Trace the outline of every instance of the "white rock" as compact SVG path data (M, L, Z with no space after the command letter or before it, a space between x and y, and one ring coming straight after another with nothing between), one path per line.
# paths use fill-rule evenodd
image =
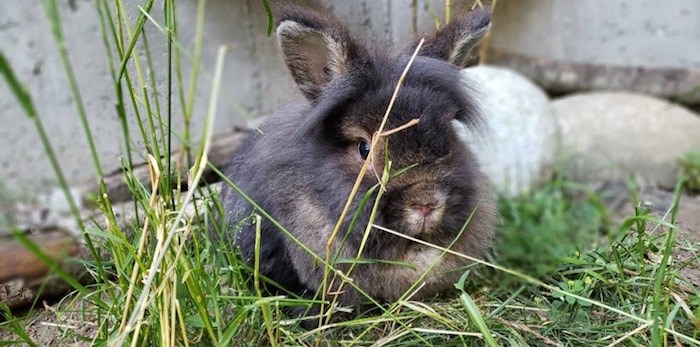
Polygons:
M478 92L482 112L484 112L488 127L484 133L476 134L467 130L462 126L457 126L459 133L476 154L484 172L488 176L498 192L510 196L526 193L541 180L549 175L558 151L558 131L557 124L552 112L549 100L544 91L520 74L508 69L489 66L477 66L462 70L462 76L471 88Z
M625 179L632 173L647 183L659 185L663 187L673 187L678 177L678 158L690 150L700 149L700 117L687 109L664 100L644 95L615 92L597 92L573 95L556 100L551 104L560 125L562 138L563 173L573 178L584 181Z

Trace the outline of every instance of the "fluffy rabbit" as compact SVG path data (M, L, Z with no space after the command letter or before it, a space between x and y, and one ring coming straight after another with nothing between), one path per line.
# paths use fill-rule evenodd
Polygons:
M378 146L373 158L367 158L373 134L377 131L400 76L416 46L417 42L395 55L361 45L346 28L333 19L311 10L288 6L277 9L278 24L276 34L288 68L304 97L264 120L235 153L226 172L229 179L312 251L324 258L328 241L365 160L372 161L332 248L342 258L356 258L376 195L358 212L358 205L363 195L377 183L389 157L392 172L407 169L390 180L380 201L375 224L433 244L476 257L482 256L492 237L496 215L491 193L474 156L456 136L453 122L458 121L475 128L481 123L475 100L459 77L459 66L465 64L470 52L490 26L490 11L484 8L454 20L428 37L410 69L384 128L391 131L417 117L418 124L387 136ZM362 258L378 260L358 262L350 274L354 284L378 301L389 302L398 299L436 262L413 299L426 299L451 289L470 261L374 228L369 234ZM307 297L315 294L322 284L324 266L286 236L268 220L262 218L260 272L290 291ZM228 241L235 243L245 261L252 265L255 255L256 225L240 222L255 212L253 207L227 185L222 192ZM354 305L367 300L346 283L337 301L342 305ZM345 273L351 266L346 262L335 266ZM350 231L350 221L357 213L358 219ZM393 265L386 261L408 263L413 266ZM473 212L467 227L460 233Z

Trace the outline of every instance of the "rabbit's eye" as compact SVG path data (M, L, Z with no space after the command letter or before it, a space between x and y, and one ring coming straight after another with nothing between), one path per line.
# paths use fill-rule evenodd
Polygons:
M358 145L358 150L361 157L364 161L366 159L368 155L370 150L370 146L369 143L361 139Z

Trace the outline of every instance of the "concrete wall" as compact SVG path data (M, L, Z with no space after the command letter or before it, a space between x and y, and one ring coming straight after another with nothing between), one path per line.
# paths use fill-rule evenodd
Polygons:
M686 0L661 1L653 0L582 0L572 1L550 0L505 0L499 3L494 19L494 29L492 33L491 47L502 51L519 53L534 57L541 57L562 61L622 66L636 66L648 68L677 68L700 69L700 0Z
M234 44L226 62L216 127L218 132L225 132L257 115L272 111L298 92L288 76L274 39L266 36L266 18L261 0L208 0L206 6L205 37L193 130L198 134L210 87L218 45L229 43ZM88 148L68 86L67 79L43 9L39 1L0 1L0 50L5 54L20 80L28 86L70 183L78 183L95 176ZM116 111L114 92L99 28L99 21L94 0L58 1L68 48L104 168L108 172L119 168L119 158L125 146ZM7 186L3 190L31 194L55 184L54 175L31 122L27 119L3 81L0 85L0 184ZM324 0L317 3L330 8L364 38L400 42L414 33L412 0L366 0L360 1ZM165 37L153 24L147 22L146 27L154 64L161 108L165 107L166 78ZM198 0L177 1L177 16L181 44L188 52L194 47L195 17ZM417 31L424 32L434 26L433 17L424 4L430 2L433 12L443 15L443 0L421 1L415 10ZM138 14L137 9L144 1L125 0L132 23ZM173 111L176 129L182 130L180 107L175 93ZM157 0L152 13L155 20L162 25L162 2ZM128 121L133 133L137 129L131 106L127 105ZM184 77L188 76L191 63L183 57ZM143 151L137 151L136 158L143 155Z
M649 0L582 0L572 1L550 0L504 0L499 3L493 18L493 27L487 63L507 66L519 71L552 93L558 94L589 90L631 91L675 100L690 105L700 105L700 95L697 91L700 84L700 0L657 1Z

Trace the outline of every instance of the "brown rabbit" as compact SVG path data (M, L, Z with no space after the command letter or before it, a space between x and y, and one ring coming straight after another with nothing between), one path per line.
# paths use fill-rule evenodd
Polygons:
M380 201L375 224L433 244L475 257L482 256L492 238L496 216L490 190L474 156L458 138L453 128L454 120L473 128L482 123L475 98L459 76L459 68L490 26L490 10L481 9L454 20L428 37L410 69L389 117L385 130L395 129L418 117L418 124L390 135L372 158L367 158L373 134L377 131L399 78L416 46L412 44L398 56L365 48L336 20L310 10L292 6L277 8L277 37L289 70L304 97L265 120L234 154L226 173L229 179L313 252L324 258L327 243L365 160L371 160L371 167L363 178L360 189L333 245L333 251L342 258L356 258L376 195L376 188L366 204L360 205L362 196L378 183L377 174L383 171L386 158L390 158L392 172L407 169L390 180ZM441 251L374 228L369 234L362 258L377 260L358 263L350 274L354 284L376 300L385 302L396 301L437 261L412 299L426 299L450 290L470 262L454 255L443 255ZM316 294L323 282L324 266L286 236L268 220L262 219L260 266L261 273L288 290L307 297ZM255 254L255 225L239 222L256 210L227 185L222 192L228 234L246 262L252 264ZM346 283L339 297L340 305L354 305L368 300ZM351 265L343 263L334 266L345 273ZM387 261L408 263L413 266L391 265Z

